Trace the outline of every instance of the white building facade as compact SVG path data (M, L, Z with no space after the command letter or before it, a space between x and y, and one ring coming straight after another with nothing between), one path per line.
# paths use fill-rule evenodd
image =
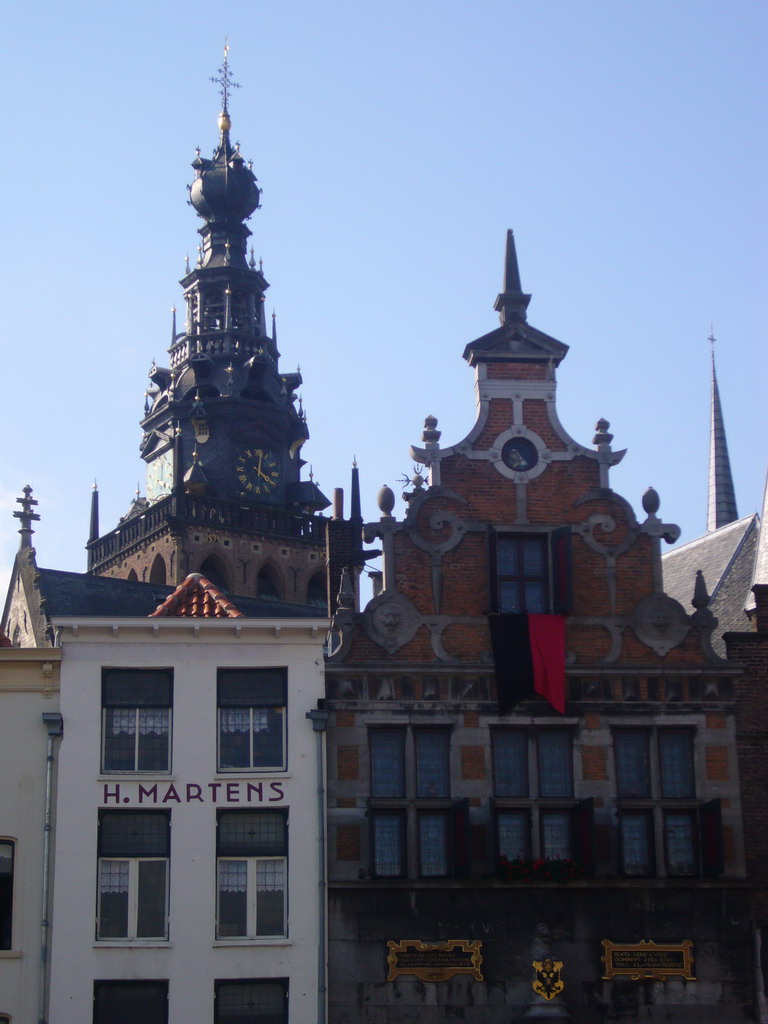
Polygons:
M324 1019L325 978L324 767L323 658L326 619L174 618L56 621L63 653L61 710L64 724L59 766L50 1009L50 1024L191 1024L310 1024Z
M47 896L52 880L52 866L46 836L50 837L55 788L55 760L58 752L60 725L58 710L60 650L0 647L0 747L3 769L0 773L0 1024L22 1024L44 1018L47 995L47 960L48 930Z

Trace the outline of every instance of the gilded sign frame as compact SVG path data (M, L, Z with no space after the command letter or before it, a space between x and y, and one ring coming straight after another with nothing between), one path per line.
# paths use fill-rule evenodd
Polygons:
M679 977L692 981L696 979L692 972L693 957L692 952L693 942L689 938L680 943L657 944L651 940L642 940L638 943L617 943L603 939L602 943L604 950L603 961L605 969L602 980L610 980L618 976L626 976L633 980L651 979L661 981L671 977ZM673 962L679 957L679 963Z
M439 943L430 943L415 939L406 939L398 942L387 940L388 952L387 956L388 970L387 981L391 982L401 975L414 975L423 981L436 982L448 980L456 975L469 975L479 982L484 980L481 972L482 958L482 940L454 939ZM430 958L430 954L452 954L455 950L457 963L453 965L449 962L438 965L440 960L449 961L451 956L434 956ZM412 960L421 960L421 963L408 963L409 955ZM429 959L435 960L433 964L428 964ZM413 954L424 954L420 958Z

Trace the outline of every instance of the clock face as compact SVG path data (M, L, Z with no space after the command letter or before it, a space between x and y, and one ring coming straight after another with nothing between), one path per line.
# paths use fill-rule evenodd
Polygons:
M275 489L279 480L280 472L278 460L274 453L260 448L250 448L242 451L238 457L235 467L235 471L240 487L240 493L247 497L262 497L271 494Z
M147 465L147 478L146 489L148 501L152 502L170 494L172 490L173 480L173 455L171 450L167 450L156 457Z
M524 438L512 438L504 444L501 453L502 460L509 469L519 472L525 472L533 468L538 461L538 453L536 447L528 440Z

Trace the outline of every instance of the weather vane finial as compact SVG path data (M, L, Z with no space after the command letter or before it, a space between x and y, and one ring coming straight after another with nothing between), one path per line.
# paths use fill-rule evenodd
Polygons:
M213 83L220 85L222 98L222 114L228 114L228 105L229 93L231 89L240 87L240 83L235 82L232 78L228 63L229 44L225 37L224 54L224 58L222 66L218 70L218 75L210 78Z

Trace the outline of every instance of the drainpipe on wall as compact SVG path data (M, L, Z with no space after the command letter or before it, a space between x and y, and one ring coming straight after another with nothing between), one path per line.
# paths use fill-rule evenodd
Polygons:
M325 735L329 714L326 710L314 709L306 713L307 719L311 720L316 736L317 762L316 766L317 780L318 852L319 927L318 932L318 983L317 1020L318 1024L325 1024L327 995L326 970L327 925L326 920L326 820L325 797Z
M39 977L39 1007L38 1018L39 1024L45 1024L46 1014L48 969L49 894L50 882L50 859L52 804L52 792L54 757L54 743L57 737L61 737L63 730L63 720L60 713L52 712L43 712L42 720L48 731L44 831L42 889L41 940Z

